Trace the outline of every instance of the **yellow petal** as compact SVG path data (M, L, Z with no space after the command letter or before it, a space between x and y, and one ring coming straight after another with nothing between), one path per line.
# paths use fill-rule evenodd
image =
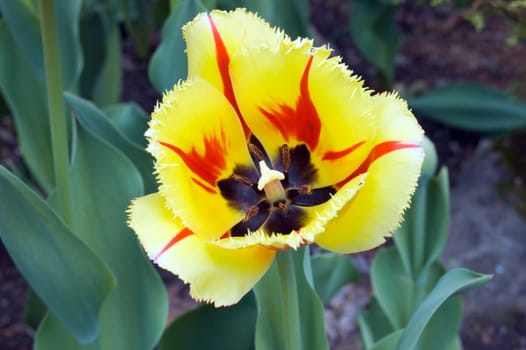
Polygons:
M162 102L153 113L150 128L146 134L149 138L148 150L156 157L156 168L160 182L160 188L175 216L180 217L184 225L198 234L210 239L218 238L243 218L244 212L230 206L220 192L217 182L232 175L234 168L239 165L252 164L241 126L234 110L222 94L205 80L197 78L193 81L179 85L165 95Z
M313 48L310 40L297 40L293 42L283 40L279 46L262 46L250 50L246 50L232 58L230 70L236 95L241 112L248 126L263 145L271 157L276 156L279 147L286 143L291 147L300 144L306 144L311 152L311 159L318 171L315 187L322 187L332 185L340 181L363 160L371 146L376 132L374 120L371 115L370 93L362 88L363 83L339 62L339 58L328 58L330 50L323 48Z
M213 301L216 306L224 306L237 303L259 280L269 268L275 255L275 251L259 246L237 249L228 249L220 247L204 240L195 234L187 237L160 257L157 261L160 266L176 274L184 281L190 284L190 293L195 299L209 302Z
M175 218L172 212L167 208L165 199L161 193L158 192L134 199L129 210L129 219L128 224L135 232L150 259L154 260L164 252L170 248L170 243L175 244L177 238L182 239L184 235L192 231L186 231L184 226L179 219Z
M375 142L378 155L369 158L373 160L362 170L367 171L367 178L364 185L353 199L343 208L338 217L328 223L325 231L316 238L316 243L327 249L343 253L351 253L367 250L382 244L385 240L398 226L402 218L403 211L409 206L410 198L416 187L423 158L423 152L421 146L423 132L404 102L393 95L379 95L373 97L374 114L378 120L378 132Z
M236 303L251 289L269 268L275 255L275 251L258 246L241 249L225 249L203 239L187 230L165 205L163 196L158 193L135 199L130 209L130 217L129 224L135 231L148 254L161 267L177 275L184 281L190 285L190 293L195 299L212 302L217 306L224 306Z
M222 71L228 71L228 63L232 55L246 46L272 42L284 37L283 33L271 27L254 13L248 12L244 9L236 9L235 11L229 12L214 10L209 13L202 13L198 15L190 22L183 27L183 34L187 44L188 62L188 74L190 79L198 76L207 80L221 90L223 86Z
M276 29L270 27L269 24L255 14L242 9L236 9L235 11L227 12L215 10L209 13L201 13L193 20L183 27L183 34L187 44L188 62L188 76L190 80L198 76L207 80L224 94L238 112L238 106L232 88L232 84L229 72L229 65L232 55L247 46L265 43L277 43L286 36ZM242 115L238 113L247 136L249 132L244 123Z

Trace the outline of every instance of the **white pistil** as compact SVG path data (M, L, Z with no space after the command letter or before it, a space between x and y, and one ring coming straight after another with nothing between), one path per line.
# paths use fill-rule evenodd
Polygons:
M274 202L285 198L285 192L283 187L280 181L285 179L285 175L281 172L273 169L270 169L262 159L259 163L260 171L261 175L259 179L257 187L260 191L264 190L267 198L270 202Z

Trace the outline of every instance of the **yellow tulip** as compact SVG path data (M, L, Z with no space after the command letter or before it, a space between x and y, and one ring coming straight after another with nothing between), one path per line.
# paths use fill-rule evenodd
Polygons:
M313 243L335 252L348 253L363 251L379 246L396 229L416 187L423 158L422 144L423 132L404 101L393 94L373 94L341 61L340 57L330 57L331 51L325 47L314 48L311 40L301 39L293 40L252 13L240 9L230 12L215 11L200 14L182 28L187 45L189 68L188 78L166 93L155 109L146 135L149 140L148 151L154 156L160 191L135 199L130 207L129 222L151 259L189 284L191 296L220 306L234 304L253 287L271 265L277 250L290 249Z

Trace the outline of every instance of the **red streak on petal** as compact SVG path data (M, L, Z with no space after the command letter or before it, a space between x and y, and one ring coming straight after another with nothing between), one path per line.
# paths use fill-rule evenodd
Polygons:
M321 121L314 105L311 99L308 87L310 69L313 61L313 56L310 56L302 76L300 83L300 95L296 103L295 109L289 106L282 104L278 105L277 109L266 110L261 107L259 108L261 112L279 131L287 143L291 137L308 145L311 151L318 146L321 127Z
M159 253L157 253L153 260L156 261L160 258L160 256L174 246L174 245L190 235L194 234L190 229L186 228L185 228L178 233L163 247Z
M235 110L242 125L245 136L248 139L251 132L246 123L242 115L237 102L235 96L231 79L229 72L229 68L230 58L225 45L210 13L208 16L215 44L217 65L221 76L224 92L223 90L224 95L231 104Z
M381 157L389 153L399 150L411 148L420 148L421 145L413 143L408 143L401 141L385 141L374 146L370 152L368 156L356 170L350 175L342 181L337 184L337 187L341 187L354 178L359 175L367 172L372 163Z
M199 179L192 178L192 181L198 185L206 191L211 194L217 194L217 192L216 190L209 187L198 180Z
M341 151L330 151L325 153L322 159L323 160L336 160L344 157L351 153L365 143L365 141L361 141L348 148Z
M204 146L205 150L204 154L199 154L194 147L188 152L183 151L182 149L174 145L165 142L159 141L160 144L168 148L177 154L191 171L214 189L216 185L216 182L222 171L226 169L226 153L224 149L225 141L226 143L224 132L221 132L221 141L215 135L209 138L204 136Z

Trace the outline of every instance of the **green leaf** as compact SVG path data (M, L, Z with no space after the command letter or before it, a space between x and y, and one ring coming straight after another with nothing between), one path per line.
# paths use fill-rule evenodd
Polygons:
M370 349L378 341L395 330L385 315L385 314L374 297L365 311L361 310L358 317L358 324L360 328L360 333L362 340L365 349Z
M116 21L113 21L107 33L107 46L105 59L99 76L95 83L93 91L93 101L99 106L107 106L118 102L121 96L122 90L122 49L119 25Z
M87 118L82 118L79 113L78 134L72 166L73 201L77 207L74 216L74 226L78 229L78 234L109 266L117 281L117 286L108 297L101 311L101 325L100 344L103 349L151 349L158 341L162 333L166 321L168 304L166 291L158 275L145 255L134 234L126 225L127 217L125 213L132 198L143 195L142 181L139 173L134 166L119 150L103 140L88 127Z
M310 33L309 28L309 2L306 0L292 0L288 1L274 0L254 0L252 1L245 1L244 6L251 11L256 12L273 26L277 26L285 30L288 35L293 38L299 37L308 37Z
M79 80L79 87L81 96L92 99L93 90L96 82L102 70L106 56L107 44L107 24L110 14L102 8L98 6L88 6L82 13L79 24L80 30L80 38L83 54L83 56L87 58L83 67Z
M370 350L393 350L397 343L403 331L404 330L398 330L391 333L380 340L371 347Z
M251 292L241 300L238 304L228 307L216 308L208 304L199 306L195 309L188 312L177 318L166 330L158 346L159 350L184 349L204 350L221 348L223 350L248 350L254 348L254 334L256 319L256 306L253 294ZM206 336L202 335L206 332Z
M48 311L46 306L43 302L31 288L28 292L24 313L24 319L25 323L31 327L36 330L38 326Z
M447 169L443 168L436 177L429 180L421 181L419 186L413 197L411 206L404 214L405 217L402 225L394 235L394 239L405 269L406 273L416 280L421 272L438 259L447 240L449 224L449 185Z
M56 0L55 10L58 39L61 62L61 69L63 84L64 88L69 91L76 91L78 87L77 82L83 64L79 36L79 29L78 25L82 1L80 0ZM4 0L0 0L0 9L3 14L10 32L21 52L30 64L32 72L40 80L44 79L44 72L43 55L38 14L36 13L19 1Z
M0 0L0 10L3 19L15 46L18 46L21 55L27 59L28 67L31 71L27 74L34 74L42 81L45 77L43 62L43 54L39 23L38 14L29 7L19 1Z
M191 20L199 13L207 10L199 0L184 0L177 6L176 10L171 13L164 25L162 31L162 39L161 43L153 55L149 65L149 78L156 89L160 92L171 89L178 80L187 78L187 58L185 52L185 45L182 34L182 26Z
M156 181L153 175L153 161L149 154L143 148L132 143L113 125L105 115L90 102L82 99L74 95L66 93L65 98L68 105L87 129L115 147L125 154L135 165L140 172L144 183L146 193L154 192L157 188Z
M479 274L465 269L457 268L446 273L439 281L431 293L430 293L412 316L400 339L396 348L398 350L414 350L424 329L433 315L437 310L449 297L480 285L489 281L492 276Z
M257 350L276 349L288 349L291 345L286 341L292 337L301 344L296 344L303 350L317 350L328 349L328 344L325 332L324 317L324 310L321 301L312 286L312 276L308 249L303 248L296 251L290 250L278 252L281 256L277 256L270 269L254 288L258 313L256 325L256 338L255 342Z
M429 350L441 350L446 349L453 345L458 337L462 319L462 306L460 294L455 296L451 297L442 304L433 315L421 336L419 348Z
M82 345L78 342L76 338L66 329L62 323L51 314L47 312L35 334L34 350L53 350L57 349L78 350L100 350L98 343L94 342Z
M111 144L94 134L89 126L96 127L97 120L88 126L89 117L81 117L79 112L79 118L74 125L78 131L75 138L73 160L71 175L73 195L72 201L76 206L73 221L78 236L103 259L115 276L117 284L104 303L100 315L100 336L96 343L102 349L113 349L140 350L153 348L160 338L166 321L168 301L165 289L158 275L144 254L134 234L126 225L126 211L131 199L143 194L141 175L126 156ZM54 331L42 335L36 340L41 340L44 344L53 342L50 338L62 338L57 335L60 329L56 327L48 327ZM86 107L73 101L74 107ZM64 339L68 339L68 334L63 334ZM68 95L68 103L73 99ZM41 332L46 329L43 323Z
M36 74L30 63L29 58L24 55L16 44L5 23L0 20L0 90L11 112L12 112L18 140L23 157L33 175L45 191L49 193L54 189L53 163L52 159L47 99L45 81ZM0 5L9 2L7 1L1 2ZM16 1L8 1L15 4Z
M392 247L378 251L371 268L371 280L375 297L393 328L398 329L402 328L410 318L413 309L413 305L415 297L415 292L413 279L406 272L396 248ZM396 287L396 293L392 292L395 285Z
M416 114L445 124L450 126L468 130L489 133L505 132L526 127L526 104L504 92L490 87L474 83L459 82L434 89L421 96L409 99L409 104Z
M154 14L152 0L121 0L119 3L121 11L124 16L124 22L126 26L126 29L132 39L135 50L141 58L147 58L149 51L150 35L152 34L154 22Z
M0 10L4 15L0 24L0 90L13 114L18 138L23 156L31 172L45 192L50 193L54 188L54 178L53 174L48 110L43 58L38 15L33 9L20 1L0 0ZM78 87L78 79L82 65L82 57L79 41L78 21L81 4L81 0L58 0L55 7L56 11L58 39L61 58L62 79L66 90L75 91Z
M345 285L358 280L359 276L357 271L348 256L334 253L324 253L312 257L312 269L315 289L320 298L325 305L327 305L335 294Z
M394 78L396 59L399 43L395 19L397 7L390 4L385 4L378 0L354 0L353 7L350 19L350 25L351 33L354 43L367 60L371 62L383 76L388 84L391 84Z
M0 166L0 236L14 262L33 290L35 290L48 307L81 342L89 342L98 335L98 316L102 303L113 286L113 280L105 264L81 241L72 233L43 200L4 168Z
M109 10L105 7L97 6L87 6L80 19L80 29L83 54L87 58L80 79L80 90L82 96L94 101L99 106L105 106L115 103L119 100L122 90L122 51L120 34L118 21L114 12Z
M144 135L148 127L148 116L144 110L140 106L133 102L129 103L124 103L112 105L104 108L103 112L107 115L108 119L123 135L128 141L142 148L146 148L147 144L147 141Z

